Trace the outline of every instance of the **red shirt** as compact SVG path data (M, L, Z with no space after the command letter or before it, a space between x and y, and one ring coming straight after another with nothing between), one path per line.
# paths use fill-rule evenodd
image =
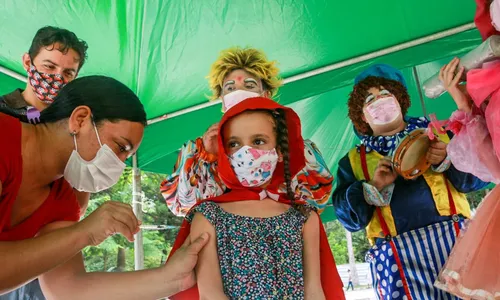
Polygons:
M16 200L21 183L22 177L21 128L21 124L19 120L4 114L0 113L0 181L2 185L2 191L0 197L0 241L28 239L34 237L38 233L41 228L50 223L58 221L78 221L80 216L80 208L73 190L67 181L62 178L53 182L51 188L49 195L40 207L30 216L19 224L11 227L10 223L13 204Z

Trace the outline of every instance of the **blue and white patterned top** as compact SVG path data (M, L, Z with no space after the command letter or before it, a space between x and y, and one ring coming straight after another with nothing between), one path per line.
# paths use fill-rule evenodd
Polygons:
M414 118L408 117L405 121L408 123L405 129L394 135L390 136L378 136L360 135L361 142L366 148L367 153L375 150L375 151L384 156L392 156L393 153L402 140L414 130L428 127L430 121L424 117ZM360 145L357 146L358 152L360 148Z
M361 140L361 144L365 145L367 153L373 151L375 151L384 156L392 156L402 140L414 130L424 128L428 128L430 121L424 117L414 118L409 117L404 120L408 123L404 130L391 136L359 136ZM380 192L374 187L367 183L363 183L363 191L365 199L369 204L377 206L387 206L390 204L394 188L394 183L385 188ZM441 173L445 172L451 165L450 161L447 157L439 166L432 166L433 172ZM361 145L357 145L358 152Z

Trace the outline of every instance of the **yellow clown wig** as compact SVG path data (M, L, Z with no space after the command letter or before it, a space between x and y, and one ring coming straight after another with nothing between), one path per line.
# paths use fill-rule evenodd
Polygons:
M246 71L253 76L262 80L263 88L271 93L271 97L275 95L278 89L282 84L282 80L278 77L279 71L276 65L276 61L269 61L262 51L252 48L248 48L232 47L221 52L218 58L211 67L209 75L207 76L212 93L211 100L214 100L221 96L223 83L224 79L233 71L239 69Z

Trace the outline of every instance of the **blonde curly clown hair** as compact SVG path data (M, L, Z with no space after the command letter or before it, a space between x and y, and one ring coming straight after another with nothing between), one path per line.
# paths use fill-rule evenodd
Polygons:
M209 75L207 77L212 94L211 100L214 100L221 96L224 78L231 72L237 69L241 69L256 77L261 79L264 89L271 93L271 97L275 95L278 89L282 84L282 80L278 77L279 71L276 65L276 61L268 61L267 57L262 51L252 48L232 47L221 52L217 60L212 64Z

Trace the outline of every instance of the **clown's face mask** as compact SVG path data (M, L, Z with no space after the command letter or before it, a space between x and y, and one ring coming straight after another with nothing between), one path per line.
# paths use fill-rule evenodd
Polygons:
M369 89L365 101L363 108L363 120L368 123L372 130L374 135L388 135L394 133L400 129L402 130L404 126L404 122L401 110L401 106L395 96L390 92L382 87L378 88L373 87Z
M261 97L269 97L270 93L264 88L263 83L261 79L241 69L236 69L229 73L224 80L222 88L222 93L220 96L223 106L223 113L235 105L248 98Z

